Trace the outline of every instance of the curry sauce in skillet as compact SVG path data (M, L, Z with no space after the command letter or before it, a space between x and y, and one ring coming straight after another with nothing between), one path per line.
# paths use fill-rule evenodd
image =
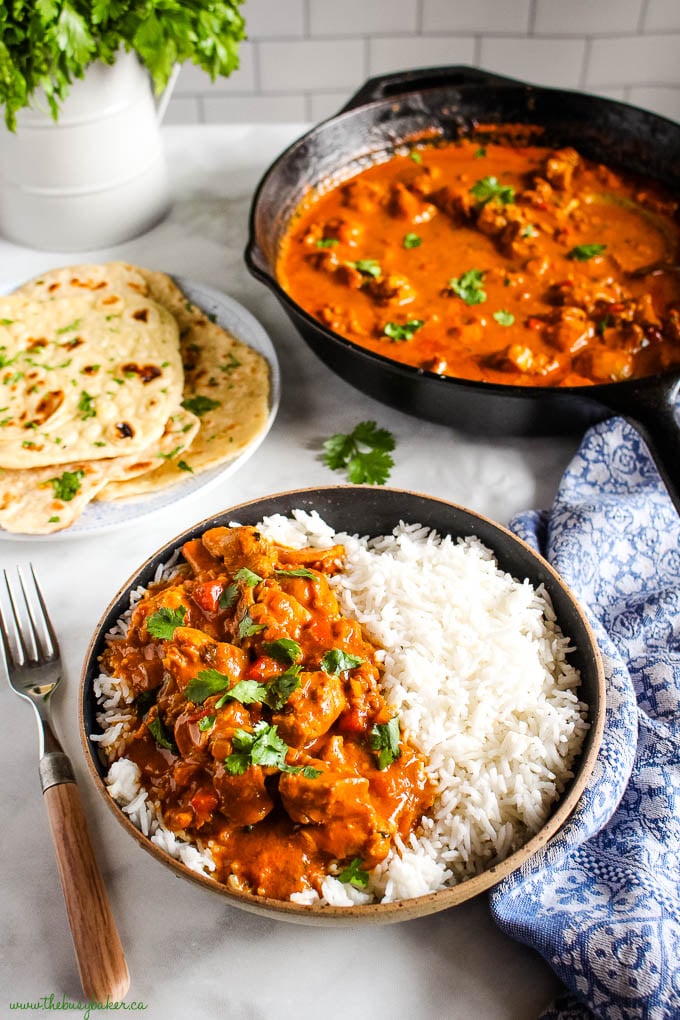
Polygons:
M572 147L553 149L533 144L507 144L478 139L419 146L366 169L335 187L316 192L303 202L282 240L277 267L277 280L290 297L325 326L354 343L393 360L446 376L521 386L581 386L643 377L680 365L680 272L668 265L678 258L680 230L675 199L655 184L642 183L584 158Z

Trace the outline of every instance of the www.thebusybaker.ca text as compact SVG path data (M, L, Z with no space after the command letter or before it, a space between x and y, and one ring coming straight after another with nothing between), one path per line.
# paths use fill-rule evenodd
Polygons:
M148 1003L134 1000L127 1002L120 1000L111 1000L108 995L105 1001L98 1002L94 1001L71 1000L65 995L58 997L53 992L34 1001L14 1002L9 1002L9 1009L17 1011L75 1011L81 1013L84 1020L89 1020L93 1011L115 1011L119 1010L134 1011L141 1011L148 1009Z

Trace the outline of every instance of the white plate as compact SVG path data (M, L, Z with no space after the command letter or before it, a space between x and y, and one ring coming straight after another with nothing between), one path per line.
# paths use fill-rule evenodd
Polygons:
M237 471L255 452L273 426L280 400L280 370L273 344L262 326L248 310L235 300L213 287L179 276L172 276L174 280L189 300L240 340L262 355L268 361L270 373L269 415L264 429L233 459L208 471L192 476L157 493L118 502L91 501L76 522L68 528L46 535L33 535L13 533L0 530L0 539L10 540L51 541L62 538L72 538L110 530L151 514L194 495Z

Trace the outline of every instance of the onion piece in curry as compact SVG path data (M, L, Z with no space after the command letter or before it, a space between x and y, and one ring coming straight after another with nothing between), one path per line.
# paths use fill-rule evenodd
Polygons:
M319 894L325 877L347 868L362 875L386 858L396 836L406 839L432 804L435 791L424 756L405 739L380 690L380 671L375 650L357 622L342 615L327 578L342 568L343 548L294 550L267 540L254 527L217 527L183 545L184 562L171 579L148 590L134 608L125 638L109 637L101 664L108 674L124 681L134 694L139 722L122 753L140 769L142 786L160 807L167 828L209 850L216 865L215 878L238 890L283 900L312 888Z
M389 359L442 375L502 384L533 386L583 386L645 376L680 365L680 273L671 270L636 277L642 267L679 260L680 231L677 200L652 181L644 183L584 158L572 148L554 149L534 144L506 143L483 139L423 145L367 168L349 180L306 198L284 234L276 267L278 282L292 299L331 330L358 345Z

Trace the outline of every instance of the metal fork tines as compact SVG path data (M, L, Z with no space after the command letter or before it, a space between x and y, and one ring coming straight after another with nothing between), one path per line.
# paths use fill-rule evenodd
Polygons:
M9 682L15 692L33 705L39 722L40 756L40 770L43 790L55 782L74 781L73 772L55 732L51 717L51 697L61 681L61 661L58 644L33 567L29 565L29 578L17 567L18 582L13 584L7 571L3 571L4 591L0 597L0 643Z
M60 683L62 673L59 647L34 570L29 566L30 578L17 567L17 582L3 570L4 585L0 585L0 670L5 671L13 691L32 704L39 722L40 742L39 773L83 989L88 1000L101 1003L108 998L119 1001L129 988L129 974L119 937L98 866L70 760L63 750L51 723L51 698Z

